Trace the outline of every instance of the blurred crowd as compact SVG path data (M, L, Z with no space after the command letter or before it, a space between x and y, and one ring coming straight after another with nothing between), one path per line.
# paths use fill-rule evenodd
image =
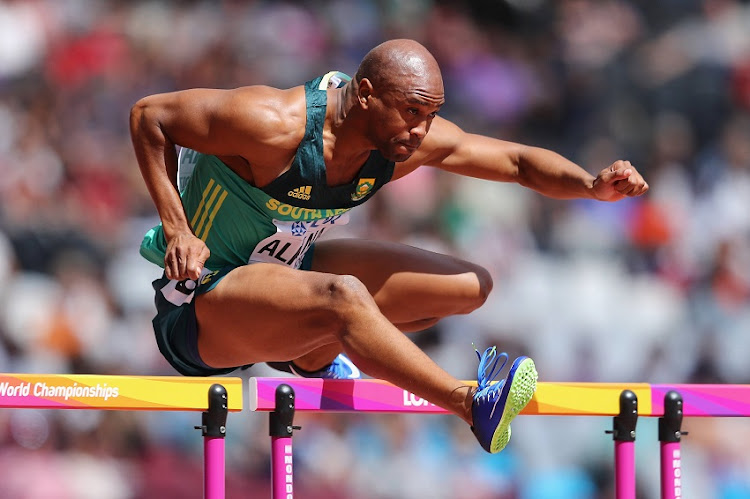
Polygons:
M750 115L750 2L735 0L409 0L242 1L238 0L0 0L0 372L175 375L158 353L149 321L154 314L151 282L161 271L137 254L142 234L159 221L132 152L128 129L129 107L144 95L193 87L228 88L259 83L289 88L335 68L352 75L366 50L388 38L407 37L422 41L441 62L448 100L441 114L467 130L556 150L594 174L618 159L631 160L652 186L647 196L612 204L547 199L520 187L459 178L426 167L390 186L352 214L356 221L338 237L376 237L455 254L488 267L496 286L486 306L468 316L453 317L412 338L457 378L472 379L477 365L471 343L534 357L543 381L750 383ZM297 495L311 499L537 499L613 497L610 418L519 418L509 448L498 456L485 455L463 423L449 416L299 415L303 430L295 436ZM131 499L200 497L202 452L195 414L5 410L0 413L0 497L11 499ZM683 467L685 497L728 499L750 498L750 431L742 420L687 420ZM267 418L245 412L229 416L227 497L270 497ZM639 498L658 497L658 456L655 423L639 422ZM236 375L279 375L263 365Z

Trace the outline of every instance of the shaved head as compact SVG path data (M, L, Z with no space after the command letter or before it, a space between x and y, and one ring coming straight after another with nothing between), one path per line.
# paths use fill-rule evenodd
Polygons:
M364 137L386 158L396 162L405 161L418 149L445 100L443 81L438 63L429 51L416 41L405 39L394 39L378 45L365 55L351 84L347 86L350 104L349 117L360 124Z
M414 40L404 39L393 39L385 42L375 47L366 54L361 63L355 76L355 81L358 82L365 78L371 81L374 87L389 87L396 86L406 78L415 78L425 82L438 78L442 88L442 77L438 63L429 51L422 45Z

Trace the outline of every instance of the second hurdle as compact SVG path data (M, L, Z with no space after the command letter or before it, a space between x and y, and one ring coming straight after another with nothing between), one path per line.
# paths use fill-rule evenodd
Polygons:
M613 416L613 427L609 432L614 442L615 493L617 499L636 499L635 453L636 427L639 416L659 418L659 431L662 499L682 498L681 439L684 434L681 428L683 417L750 417L750 385L663 385L640 383L627 384L607 383L548 383L540 382L533 398L521 414L543 416ZM294 411L445 414L445 410L383 380L336 380L250 377L249 402L251 411L269 411L269 432L271 439L272 481L273 499L293 499L293 432L299 428L293 423Z

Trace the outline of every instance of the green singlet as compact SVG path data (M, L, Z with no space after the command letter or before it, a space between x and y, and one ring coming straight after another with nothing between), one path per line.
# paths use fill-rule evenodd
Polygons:
M185 149L180 152L179 167L182 183L189 176L181 193L182 202L195 235L205 242L211 253L205 268L216 269L256 262L273 262L299 268L308 249L328 228L348 223L348 210L364 202L392 178L394 163L385 159L378 151L373 151L352 183L331 187L326 184L326 170L323 158L323 126L326 110L326 87L344 85L350 78L342 73L331 72L305 84L307 115L305 134L289 170L263 188L254 187L241 178L216 157ZM146 234L141 245L141 254L150 261L163 267L166 247L162 226L158 225Z

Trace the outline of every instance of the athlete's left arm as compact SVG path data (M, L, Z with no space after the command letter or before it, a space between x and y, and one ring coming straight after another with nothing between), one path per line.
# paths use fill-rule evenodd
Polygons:
M433 121L430 129L420 147L410 159L397 165L394 177L402 176L423 164L466 176L502 182L515 182L550 197L560 199L591 198L607 201L615 201L628 196L638 196L648 191L648 185L638 171L627 161L617 161L602 170L594 177L581 167L552 151L465 132L448 120L436 117Z

